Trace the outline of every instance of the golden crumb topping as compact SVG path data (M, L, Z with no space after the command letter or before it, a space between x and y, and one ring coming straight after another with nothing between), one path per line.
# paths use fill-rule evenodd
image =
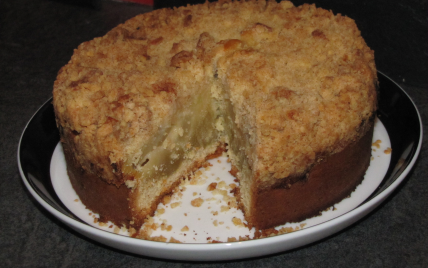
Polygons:
M70 142L76 158L83 168L117 185L131 179L123 172L125 162L141 165L142 148L159 138L174 122L176 114L186 109L195 95L231 103L234 111L229 111L220 105L218 109L221 116L233 118L233 125L242 131L251 146L244 148L254 177L269 186L277 179L304 172L320 157L339 151L353 140L376 110L376 72L373 52L367 46L353 20L307 4L297 7L287 1L252 1L222 1L172 9L163 9L139 15L116 27L104 36L81 44L75 51L69 63L60 70L53 91L55 111L63 140ZM225 128L223 119L213 122L220 133ZM167 144L172 151L175 145ZM177 135L184 135L178 128Z

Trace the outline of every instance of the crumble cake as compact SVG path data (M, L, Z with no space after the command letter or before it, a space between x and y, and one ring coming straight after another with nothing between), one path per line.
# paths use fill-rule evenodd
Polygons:
M297 7L290 2L251 1L221 1L171 9L163 9L139 15L114 28L104 36L81 44L75 51L69 63L60 70L53 89L54 107L70 179L82 202L90 209L100 214L100 220L138 229L147 217L153 214L159 201L179 184L181 180L206 163L206 159L226 150L233 166L232 172L240 183L235 192L249 226L262 230L288 222L296 222L315 215L349 195L361 181L370 162L373 125L377 102L377 79L373 51L366 45L353 19L307 4Z

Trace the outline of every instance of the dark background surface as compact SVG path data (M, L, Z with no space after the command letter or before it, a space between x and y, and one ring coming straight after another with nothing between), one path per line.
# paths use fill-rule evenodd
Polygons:
M362 220L341 232L319 242L288 252L254 259L212 263L188 263L147 258L112 249L92 241L75 232L54 218L31 197L21 181L16 159L19 138L26 124L34 113L52 94L52 86L59 68L67 63L76 47L83 42L104 34L118 24L140 13L150 11L151 7L111 1L31 0L1 0L0 5L0 207L0 262L3 267L155 267L187 267L191 266L214 267L230 266L239 267L428 267L428 155L427 146L423 145L420 156L412 172L394 194L377 209ZM394 0L354 1L326 0L318 1L316 5L354 18L369 46L374 49L378 69L389 76L403 87L417 105L424 123L424 132L427 133L428 111L428 20L427 0L398 1ZM302 4L301 0L293 2L297 5ZM424 145L428 135L424 134Z

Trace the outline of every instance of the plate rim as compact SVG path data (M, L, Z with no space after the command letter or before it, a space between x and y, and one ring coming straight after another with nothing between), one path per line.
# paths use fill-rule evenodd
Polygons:
M159 257L154 251L161 250L165 253L166 247L170 253L171 251L179 253L168 257L167 254L161 254L161 258L165 259L186 260L223 260L238 259L266 255L270 255L265 253L255 255L241 254L242 256L223 252L222 256L196 255L192 258L180 258L179 255L186 251L199 252L199 253L208 251L212 253L224 250L232 252L232 249L247 251L250 248L271 245L269 246L281 244L301 238L306 238L316 234L323 230L326 231L319 238L313 239L308 239L314 242L337 232L359 220L369 213L388 197L402 182L413 168L421 151L423 136L423 127L421 117L416 105L406 91L398 84L382 72L378 71L378 73L394 84L407 98L413 106L417 116L419 127L419 140L412 158L398 177L389 185L384 189L367 200L352 210L328 221L308 228L287 234L287 239L282 235L246 241L202 244L200 243L191 243L181 244L144 240L120 235L112 233L99 229L81 221L76 220L53 207L40 196L33 188L25 174L21 164L21 151L22 141L29 125L42 109L52 101L52 97L43 103L32 116L25 126L19 139L17 157L18 167L21 177L27 189L36 200L40 204L63 223L87 237L111 247L124 250L123 248L112 245L108 241L116 243L120 246L125 246L125 251L141 255ZM294 246L288 247L283 247L277 251L269 253L271 254L288 250L308 244L305 239L301 239L300 244L298 240ZM142 248L151 248L151 251L145 252L129 250L130 247Z

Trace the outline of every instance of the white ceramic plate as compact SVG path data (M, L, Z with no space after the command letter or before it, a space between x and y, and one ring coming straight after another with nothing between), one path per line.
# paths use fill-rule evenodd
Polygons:
M92 226L90 221L79 215L81 208L75 209L69 202L75 203L70 186L59 186L58 191L54 190L53 184L67 182L63 174L56 176L57 172L65 171L64 167L53 165L52 180L50 174L50 162L61 161L57 155L61 153L59 147L52 160L52 155L59 141L59 136L55 124L51 100L45 103L36 113L25 128L20 141L18 151L18 163L23 181L26 186L35 199L47 210L67 225L84 235L103 244L125 251L152 257L180 260L203 261L225 260L246 258L267 255L303 246L331 235L354 223L366 215L381 203L403 180L413 166L420 151L422 138L422 126L419 114L415 106L408 96L399 86L379 72L380 90L380 95L378 116L382 122L390 138L392 150L390 161L380 160L379 165L390 163L387 168L380 168L377 163L373 175L369 175L353 194L336 206L337 210L325 213L320 217L312 218L321 221L312 223L308 220L307 225L301 230L273 237L239 242L205 244L207 243L190 243L180 244L148 241L128 237L100 229L98 225ZM376 150L380 154L379 159L383 159L383 150ZM383 146L388 146L385 138L381 137ZM353 203L346 205L342 210L341 205L349 202ZM212 225L211 217L208 223L200 225ZM179 234L174 234L174 238L180 240ZM359 193L361 186L365 189L363 193ZM368 184L368 177L372 178ZM377 127L376 133L380 132ZM84 213L90 214L83 209Z

